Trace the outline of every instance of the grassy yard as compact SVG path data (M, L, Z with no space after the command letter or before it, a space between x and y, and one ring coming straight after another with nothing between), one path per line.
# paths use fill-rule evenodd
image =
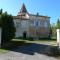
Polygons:
M14 41L18 41L18 42L25 41L25 44L23 45L26 45L26 43L28 47L30 42L30 45L32 43L44 45L47 45L47 49L46 47L47 51L47 54L53 56L60 56L60 53L57 47L57 41L55 40L35 40L31 41L27 40L15 39L12 40ZM21 43L19 43L19 44L20 44ZM16 44L15 43L15 45L16 45ZM48 46L49 46L49 47L48 48ZM18 44L18 43L17 43L17 44Z
M0 53L4 53L8 52L8 50L2 49L0 47Z
M49 54L56 55L60 56L60 53L58 49L57 48L57 44L56 40L31 40L33 41L25 40L18 39L14 39L7 44L8 45L7 48L3 49L0 49L0 54L3 53L5 53L9 51L13 48L16 48L18 46L28 46L32 44L33 43L37 44L35 45L41 45L39 44L43 45L47 45L47 46L46 50L47 48L50 53L46 52ZM49 46L49 47L48 48L48 46ZM5 51L5 49L6 49L6 50Z
M48 39L44 40L35 40L29 41L31 40L25 40L17 39L13 39L13 41L25 41L27 43L34 43L43 44L54 45L52 46L56 45L55 46L57 45L57 41L55 40L46 40Z
M9 47L8 48L12 47L11 48L13 48L15 46L21 45L25 45L29 46L31 43L44 44L54 46L58 45L57 44L56 40L35 40L31 41L27 40L15 39L13 39L10 43L14 46L11 47L11 46ZM4 53L9 51L8 50L2 49L0 47L0 53ZM9 44L9 43L8 42L8 44Z

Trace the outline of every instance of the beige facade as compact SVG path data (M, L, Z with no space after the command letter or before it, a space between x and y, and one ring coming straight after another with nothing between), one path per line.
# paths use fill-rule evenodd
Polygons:
M39 38L46 38L47 37L48 38L49 37L50 29L50 17L46 16L38 15L40 14L32 15L34 14L29 14L26 9L24 3L23 5L20 12L19 12L17 16L14 16L14 22L16 29L16 34L15 32L17 38L18 37L26 37L24 38L29 37L31 37L36 38L34 37Z

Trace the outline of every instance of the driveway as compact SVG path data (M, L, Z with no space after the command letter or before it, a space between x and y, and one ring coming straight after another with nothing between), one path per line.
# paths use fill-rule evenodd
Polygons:
M32 44L24 46L18 46L13 49L12 49L8 52L0 55L0 60L60 60L55 57L49 56L45 53L48 52L48 49L46 48L50 47L48 45L38 44L32 43Z

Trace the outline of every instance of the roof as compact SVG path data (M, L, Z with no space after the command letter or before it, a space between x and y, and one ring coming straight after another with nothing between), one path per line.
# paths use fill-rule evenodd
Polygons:
M30 19L23 16L13 16L14 19L19 19L24 20L28 20Z
M31 20L30 19L23 15L19 15L12 17L15 19L27 20ZM51 17L40 15L39 14L38 17L42 17L49 18ZM35 16L35 17L38 15L31 14L28 15L31 16Z
M27 10L24 3L23 3L22 7L20 11L20 13L27 13Z
M30 18L26 18L26 14L30 15L28 16L33 16L40 17L51 18L48 16L39 15L39 13L35 14L32 14L28 13L24 3L23 3L22 7L20 11L17 16L12 17L15 19L19 19L24 20L22 19L26 20L27 19L28 20Z
M42 17L51 18L49 16L39 15L38 16L38 17ZM31 16L36 16L38 15L36 14L28 14Z

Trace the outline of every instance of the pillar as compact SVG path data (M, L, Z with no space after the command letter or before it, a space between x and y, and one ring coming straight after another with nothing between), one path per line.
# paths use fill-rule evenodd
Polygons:
M57 44L60 49L60 29L57 29Z

